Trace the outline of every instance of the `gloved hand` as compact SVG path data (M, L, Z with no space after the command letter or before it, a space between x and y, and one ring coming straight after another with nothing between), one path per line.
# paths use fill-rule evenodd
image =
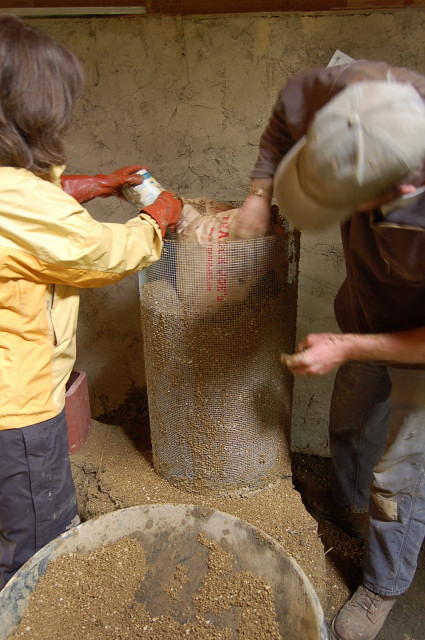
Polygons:
M173 227L178 222L183 206L182 201L169 192L163 190L153 204L144 207L141 211L150 215L158 224L161 230L162 236L163 238L168 227Z
M136 165L121 168L108 175L100 174L95 176L81 175L66 175L61 177L62 189L81 203L85 203L97 197L108 197L114 195L123 197L120 190L124 184L139 185L143 180L142 176L138 175L136 172L147 167Z

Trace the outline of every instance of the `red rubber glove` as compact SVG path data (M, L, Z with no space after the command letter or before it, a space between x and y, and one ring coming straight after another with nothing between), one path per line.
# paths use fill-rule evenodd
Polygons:
M162 236L163 238L168 227L174 226L179 220L183 205L182 202L171 193L164 190L152 204L144 207L141 211L150 215L158 224L161 230Z
M62 189L81 203L85 203L97 197L108 197L114 195L122 197L120 189L124 184L139 185L143 180L142 176L136 174L136 172L147 167L136 165L121 168L108 175L100 174L95 176L79 175L66 175L61 177Z

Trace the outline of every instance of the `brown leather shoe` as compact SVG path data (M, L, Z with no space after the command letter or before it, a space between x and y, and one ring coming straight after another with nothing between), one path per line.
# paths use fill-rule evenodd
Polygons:
M341 509L334 503L329 490L323 487L314 486L311 482L300 482L295 484L295 488L300 492L303 501L306 507L311 514L317 517L323 518L333 522L350 535L359 539L365 539L368 528L369 516L368 512L348 512Z
M360 586L350 600L345 604L331 623L331 636L332 640L374 640L380 631L387 617L395 603L397 597L385 597L374 593L365 587Z

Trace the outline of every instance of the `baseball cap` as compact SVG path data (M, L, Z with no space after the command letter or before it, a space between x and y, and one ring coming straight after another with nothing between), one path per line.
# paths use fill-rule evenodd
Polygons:
M349 218L363 201L381 194L395 185L400 183L422 164L425 154L425 104L411 84L388 81L365 81L349 85L316 113L306 133L281 160L274 177L274 193L281 212L296 228L312 232L324 230L334 224L340 224Z

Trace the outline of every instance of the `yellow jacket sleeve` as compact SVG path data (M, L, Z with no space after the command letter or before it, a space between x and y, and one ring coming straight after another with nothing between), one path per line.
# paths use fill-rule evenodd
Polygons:
M79 287L97 287L107 285L148 266L159 258L162 250L162 240L160 230L153 219L143 214L132 219L125 224L103 223L96 220L76 201L59 187L22 169L0 168L0 227L3 231L0 236L0 271L2 276L7 278L23 278L35 282L61 283Z

